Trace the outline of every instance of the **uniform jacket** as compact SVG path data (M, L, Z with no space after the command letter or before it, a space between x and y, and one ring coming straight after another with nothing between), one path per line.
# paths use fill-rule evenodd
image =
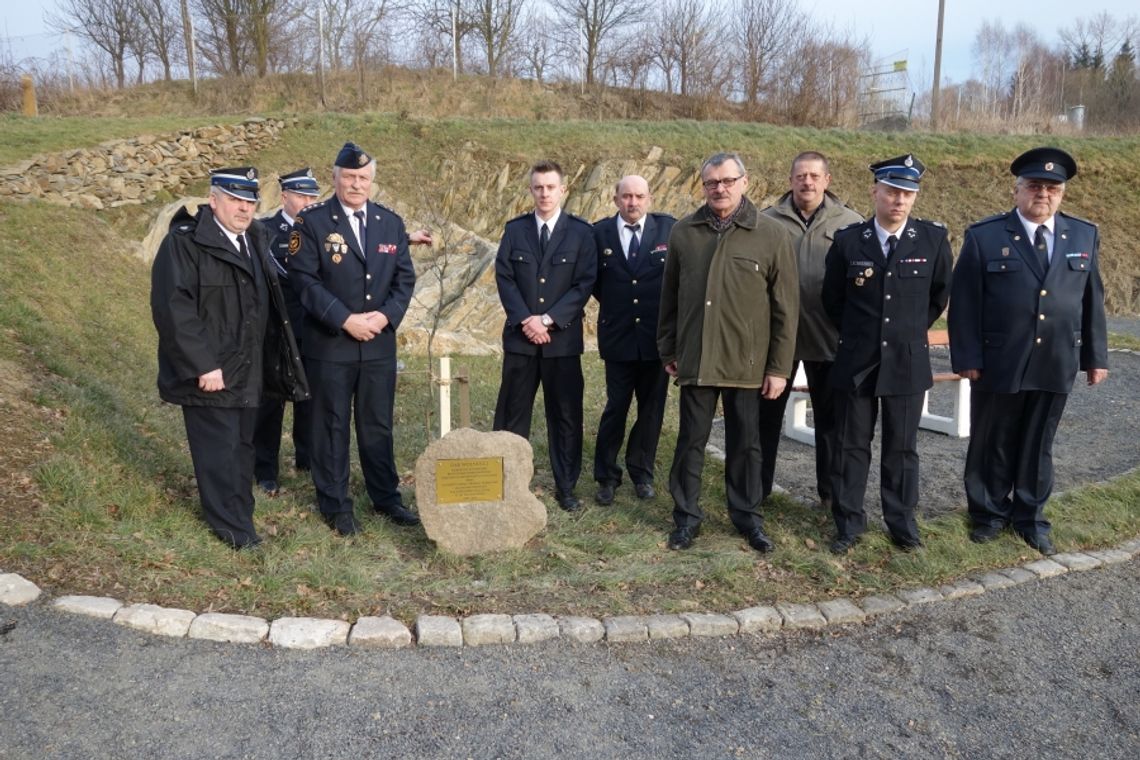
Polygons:
M677 362L678 382L683 385L759 388L766 374L788 378L792 369L799 302L795 255L790 239L778 223L762 215L748 199L729 230L719 235L709 222L711 213L706 205L676 223L671 234L662 287L657 343L662 363Z
M1054 249L1048 272L1043 272L1015 210L980 221L968 228L954 274L949 325L953 370L981 369L981 379L973 383L980 390L998 393L1038 390L1059 393L1070 393L1077 371L1108 367L1104 296L1098 261L1099 236L1095 224L1058 212L1054 224Z
M795 242L800 291L800 305L795 354L796 361L831 362L834 358L839 333L822 306L821 294L825 268L825 260L837 230L848 225L862 221L862 216L844 204L838 197L827 191L823 202L816 212L810 226L806 226L796 210L791 192L787 193L774 204L761 212L780 223Z
M852 392L878 367L874 396L906 395L923 392L933 385L926 331L943 312L949 296L952 260L946 228L940 224L910 217L889 260L885 260L871 219L839 230L827 256L822 295L823 305L840 335L830 381L838 392Z
M616 214L594 223L595 240L598 250L597 278L593 292L600 305L598 321L598 347L601 358L606 361L660 361L656 343L656 335L662 278L668 249L668 238L676 220L668 214L650 213L645 216L642 237L639 241L639 253L633 265L627 260L620 239L618 226L621 216Z
M251 257L240 256L223 232L208 205L200 205L196 217L183 210L176 214L152 264L151 314L158 333L158 386L161 398L170 403L195 406L255 407L263 394L300 401L309 397L308 386L286 314L283 295L275 271L268 258L267 239L261 227L253 223L245 234ZM220 367L226 388L216 392L205 393L198 388L198 377Z
M542 257L537 226L533 212L514 218L506 224L495 262L497 288L506 316L503 332L503 351L524 354L540 354L545 357L579 356L584 350L582 321L585 305L591 294L597 271L597 256L593 230L588 222L563 210L550 236L546 256ZM547 314L555 321L550 331L551 342L540 347L531 343L523 333L521 323L530 316Z
M415 275L403 220L392 211L371 201L366 204L366 239L363 250L358 243L351 218L346 216L336 195L324 201L308 206L297 216L290 240L291 259L290 278L305 310L301 347L305 357L325 361L346 363L386 358L396 355L395 333L408 308L415 287ZM342 329L349 315L379 310L389 321L388 326L371 341L358 341Z
M295 338L300 341L305 312L294 288L289 274L292 258L289 254L289 243L293 227L286 219L283 211L279 210L275 215L258 220L265 230L269 241L269 252L272 257L270 263L274 265L285 301L286 308Z

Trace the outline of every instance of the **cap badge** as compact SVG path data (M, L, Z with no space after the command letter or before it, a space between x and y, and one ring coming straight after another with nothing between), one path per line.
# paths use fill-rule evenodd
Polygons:
M913 167L914 162L912 156L908 155L904 161L904 165L909 168L909 167Z
M305 176L309 178L313 178L313 174L311 168L306 170L305 175Z
M1053 171L1054 167L1054 163L1052 162L1048 162L1044 165L1044 169L1047 171Z
M358 158L358 164L362 167L368 164L368 157L365 153L361 153Z
M247 179L252 180L256 178L256 172L255 170L251 168L246 174Z

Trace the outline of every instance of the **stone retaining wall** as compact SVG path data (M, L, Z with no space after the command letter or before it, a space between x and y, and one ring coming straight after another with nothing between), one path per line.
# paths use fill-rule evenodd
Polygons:
M151 200L162 190L177 194L189 183L207 176L211 169L242 164L248 156L274 143L287 123L281 120L250 118L241 123L200 127L165 135L146 135L104 142L97 146L38 156L0 170L0 200L38 199L60 205L99 209L141 204Z

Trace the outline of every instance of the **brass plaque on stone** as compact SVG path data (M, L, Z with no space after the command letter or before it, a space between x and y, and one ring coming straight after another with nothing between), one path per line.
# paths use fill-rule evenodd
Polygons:
M503 501L503 458L469 458L467 459L439 459L436 464L436 501L440 504L450 504L481 501Z

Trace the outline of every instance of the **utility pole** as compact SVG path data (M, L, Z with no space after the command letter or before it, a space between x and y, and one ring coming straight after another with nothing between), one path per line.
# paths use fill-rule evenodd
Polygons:
M458 56L459 52L458 31L458 22L459 0L455 0L451 5L451 14L452 30L451 28L452 45L453 82L457 82L458 78Z
M936 43L933 80L931 99L931 131L937 132L939 127L940 76L945 6L945 0L939 0Z

